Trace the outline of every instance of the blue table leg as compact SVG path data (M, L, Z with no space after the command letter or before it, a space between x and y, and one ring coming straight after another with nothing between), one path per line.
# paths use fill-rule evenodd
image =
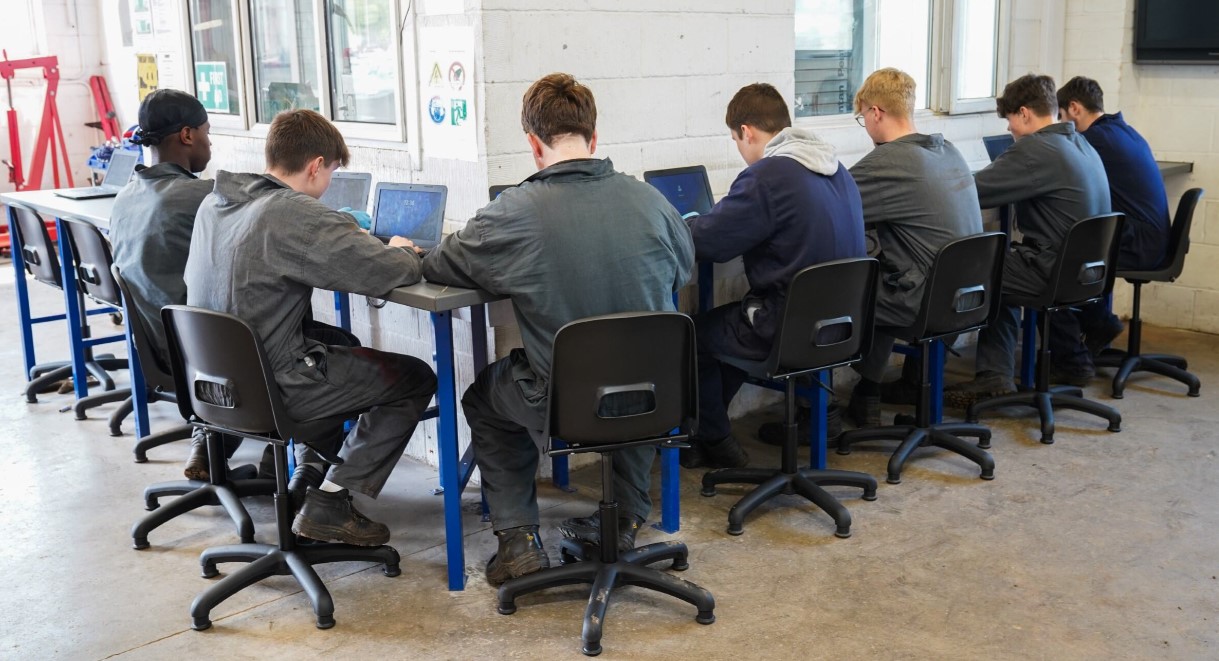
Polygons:
M439 467L440 483L443 490L447 556L447 573L449 589L453 591L464 590L466 579L465 573L461 503L456 417L455 377L451 312L430 313L434 330L436 351L435 356L438 382L437 399L439 411L438 422Z
M1036 385L1035 376L1037 349L1037 311L1029 308L1023 308L1023 317L1022 349L1019 369L1020 385L1028 389L1035 389Z
M335 311L337 326L350 333L351 328L350 311L350 301L348 293L335 291L334 295Z
M827 409L829 401L829 395L827 389L830 385L830 373L827 369L813 373L812 378L814 382L808 395L810 400L812 415L810 421L810 468L821 470L827 469Z
M656 527L664 532L672 534L680 531L680 476L679 451L674 448L662 448L660 452L661 468L661 492L662 510L661 521Z
M30 380L30 372L36 363L33 336L33 324L28 295L28 287L21 242L17 233L15 215L11 208L8 208L8 220L12 263L15 270L15 285L21 331L23 357L25 362L25 379Z
M133 317L129 315L124 305L124 314L126 321L126 338L133 403L133 413L135 428L136 440L149 436L150 430L148 411L147 387L142 372L142 367L134 345L131 329Z
M558 456L552 456L552 483L560 490L570 493L576 491L570 486L569 467L568 455L560 455ZM551 438L551 445L553 449L562 449L567 447L567 444L556 438Z
M78 400L88 396L86 361L84 339L82 335L82 317L84 313L80 306L75 275L74 258L66 229L60 219L56 218L57 237L66 313L68 322L68 332L71 348L71 358L75 395Z
M475 305L470 308L471 314L471 324L472 352L474 372L476 376L482 372L490 362L487 346L487 311L485 305ZM477 461L471 445L463 455L462 478L462 486L463 490L476 465ZM488 506L485 495L485 490L480 488L480 507L481 521L485 523L491 520Z
M930 361L929 380L931 390L929 419L932 424L939 424L943 422L943 388L945 357L945 346L942 340L934 340L929 343L928 357Z

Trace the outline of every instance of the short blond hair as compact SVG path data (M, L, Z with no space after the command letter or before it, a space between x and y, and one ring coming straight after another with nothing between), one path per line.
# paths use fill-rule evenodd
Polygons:
M889 114L901 118L910 118L913 114L916 95L916 83L910 75L895 68L884 68L871 73L857 91L854 98L854 110L856 114L861 114L865 107L875 106L879 107Z

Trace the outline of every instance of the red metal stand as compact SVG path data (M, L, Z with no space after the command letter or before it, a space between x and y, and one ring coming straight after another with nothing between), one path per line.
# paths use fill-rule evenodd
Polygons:
M3 55L0 65L0 77L5 80L8 93L9 108L7 112L9 130L11 161L6 163L10 170L9 179L18 191L40 189L46 157L50 155L52 175L55 189L61 187L60 176L60 161L68 188L74 185L71 173L66 144L56 102L59 74L57 57L51 56L14 60L9 60L6 51L0 51ZM39 132L34 144L28 181L24 175L16 112L12 100L12 80L19 69L42 68L47 85L42 116Z

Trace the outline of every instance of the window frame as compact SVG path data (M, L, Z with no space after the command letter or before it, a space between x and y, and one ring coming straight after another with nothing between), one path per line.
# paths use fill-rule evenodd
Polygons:
M410 4L404 8L401 0L390 0L389 5L392 18L395 75L394 96L394 124L382 124L334 120L331 93L331 47L326 23L325 0L307 0L314 16L315 39L319 45L313 63L317 70L319 85L318 95L321 114L334 123L349 142L369 144L385 147L384 143L415 146L408 138L414 115L408 105L418 95L407 85L416 83L416 73L410 68L416 59L414 39L407 41L405 18L416 16ZM234 35L238 97L242 105L239 114L210 114L209 119L213 128L221 134L241 134L264 138L271 122L259 120L256 106L258 93L254 68L254 42L251 0L222 0L228 2L234 17ZM190 61L190 92L197 95L194 76L195 58L194 39L194 20L188 3L183 14L185 51Z
M957 87L954 77L957 61L953 58L952 49L964 27L957 19L964 14L960 8L964 0L932 0L930 35L932 42L928 50L928 108L915 110L915 118L938 115L959 115L993 113L995 108L995 99L1008 77L1010 53L1011 13L1012 0L997 0L995 67L995 96L972 99L956 98ZM831 129L855 126L851 113L829 115L803 116L794 119L795 125Z

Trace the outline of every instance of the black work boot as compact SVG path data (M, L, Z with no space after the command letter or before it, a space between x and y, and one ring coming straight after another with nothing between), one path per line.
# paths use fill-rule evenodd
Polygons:
M718 468L738 468L747 466L749 462L749 457L746 451L742 448L731 434L718 441L703 441L702 448L705 454L707 465Z
M321 466L310 463L301 463L296 466L288 483L288 489L293 511L299 510L304 504L308 487L320 488L324 480L324 473Z
M488 561L485 572L488 583L496 587L508 580L536 572L550 567L550 562L542 545L538 531L538 526L532 525L501 530L495 532L498 539L498 550Z
M600 526L601 520L600 509L587 517L575 517L564 520L559 526L560 533L566 538L573 539L595 545L600 545ZM638 532L645 520L627 513L618 517L618 552L624 552L635 548L635 539Z
M335 492L328 492L308 486L304 502L292 523L292 532L300 536L319 541L334 541L353 545L374 547L388 543L391 531L384 524L370 520L354 507L350 493L345 489Z
M208 454L206 440L207 431L199 428L193 431L189 456L184 466L183 474L188 480L210 481Z
M848 410L857 428L872 428L881 426L881 398L879 394L872 395L866 394L863 389L856 387L852 392L848 405Z

